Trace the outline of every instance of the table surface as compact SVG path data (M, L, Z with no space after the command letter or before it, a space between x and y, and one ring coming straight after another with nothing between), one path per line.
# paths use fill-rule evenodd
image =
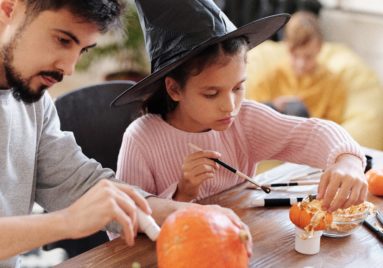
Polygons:
M248 184L244 183L217 195L207 198L199 203L204 204L216 204L233 209L242 220L249 226L253 241L253 255L249 263L249 267L379 267L383 267L383 245L364 225L349 237L337 238L321 237L321 251L315 255L305 255L298 253L294 250L294 226L289 219L289 207L267 208L255 208L251 206L251 200L266 196L258 190L247 189ZM156 258L155 243L151 241L144 235L138 235L134 247L129 248L121 238L108 242L78 256L68 260L56 267L131 267L133 262L138 262L143 267L156 267ZM308 189L294 190L300 187L291 187L272 191L272 196L299 196ZM383 153L370 150L369 154L374 156L374 167L383 167ZM368 195L368 200L376 205L379 209L383 209L383 198ZM284 168L279 168L280 172Z

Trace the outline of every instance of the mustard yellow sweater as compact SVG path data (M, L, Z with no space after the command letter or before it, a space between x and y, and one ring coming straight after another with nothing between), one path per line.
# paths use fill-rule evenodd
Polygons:
M343 114L346 102L346 91L340 77L339 78L322 65L318 65L316 69L313 73L298 78L293 73L288 62L284 61L271 71L266 74L262 79L257 79L256 84L247 83L247 97L262 102L269 102L280 96L296 96L300 97L306 106L311 117L318 117L334 121L341 124L343 120ZM257 75L255 74L247 74L250 75Z

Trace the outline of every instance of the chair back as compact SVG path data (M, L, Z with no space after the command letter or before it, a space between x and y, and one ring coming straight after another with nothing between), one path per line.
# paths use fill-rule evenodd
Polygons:
M135 102L121 107L111 108L110 104L113 99L125 90L131 87L136 82L120 80L122 81L109 81L75 90L58 98L55 103L61 123L61 129L65 131L72 131L76 139L78 145L80 145L85 155L96 160L101 163L103 167L107 167L116 170L118 153L120 148L124 131L129 124L140 115L140 110L141 102Z

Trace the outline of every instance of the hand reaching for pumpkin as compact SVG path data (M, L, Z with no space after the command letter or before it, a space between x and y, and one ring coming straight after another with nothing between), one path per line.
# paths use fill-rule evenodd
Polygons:
M215 172L219 168L218 164L210 158L218 158L221 156L218 152L203 150L191 154L187 156L183 163L182 170L183 175L178 184L177 190L173 198L178 201L190 201L197 197L200 185L206 180L214 178Z
M367 184L360 159L357 157L349 154L345 154L338 157L337 161L325 171L321 178L318 190L318 199L323 199L322 208L331 212L339 208L346 208L350 206L359 204L365 200L367 196Z

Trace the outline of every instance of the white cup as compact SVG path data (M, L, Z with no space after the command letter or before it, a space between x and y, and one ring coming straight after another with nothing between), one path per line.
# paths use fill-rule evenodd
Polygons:
M323 233L323 231L314 231L312 237L308 237L308 233L304 230L298 227L296 227L295 232L295 250L300 253L304 254L311 255L319 253L320 249L320 239Z

